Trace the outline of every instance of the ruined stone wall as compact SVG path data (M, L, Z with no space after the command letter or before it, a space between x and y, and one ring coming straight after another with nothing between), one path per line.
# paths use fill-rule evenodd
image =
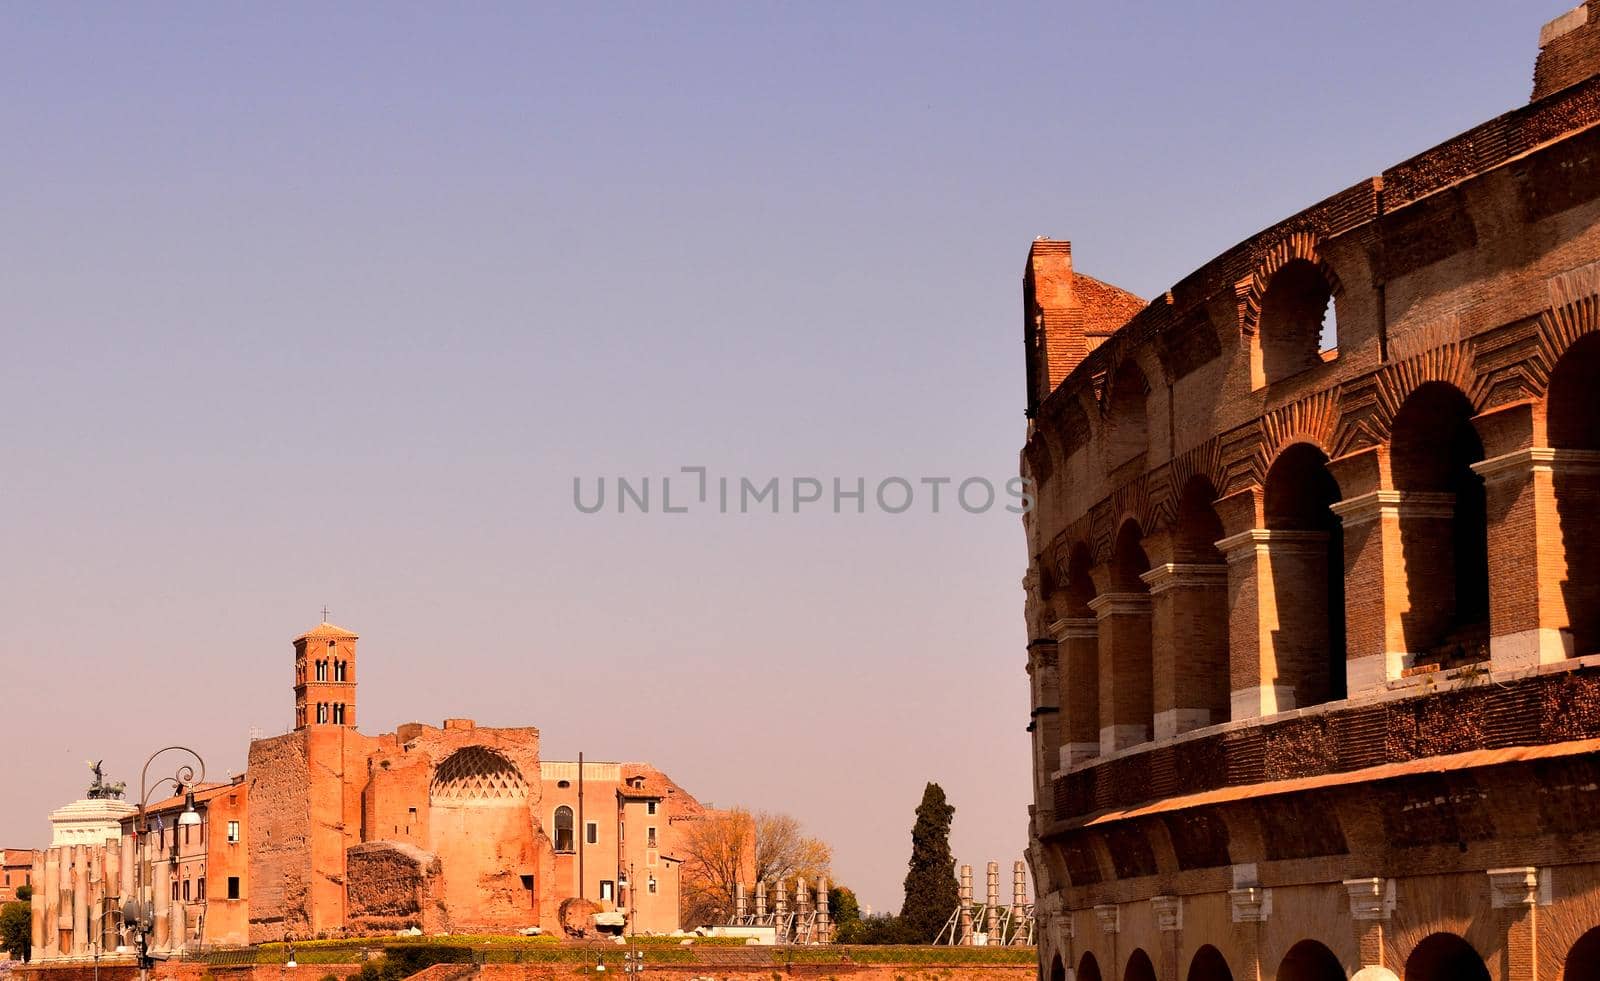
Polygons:
M451 932L453 926L441 889L441 866L437 856L408 844L380 841L355 845L347 854L349 916L352 927L361 933L380 933L416 929L429 933Z
M310 908L312 900L311 804L312 776L304 732L298 731L250 743L247 777L251 833L248 839L247 873L251 886L248 905L251 943L282 939L287 934L304 937L311 934Z

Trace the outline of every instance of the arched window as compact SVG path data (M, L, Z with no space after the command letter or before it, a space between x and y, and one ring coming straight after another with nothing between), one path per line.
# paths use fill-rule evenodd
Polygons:
M1068 751L1066 763L1074 763L1096 755L1099 750L1100 731L1098 674L1099 670L1098 637L1091 602L1097 593L1088 572L1094 563L1087 546L1080 543L1071 549L1065 569L1053 585L1050 601L1052 616L1064 625L1058 635L1058 704L1062 717L1059 723L1059 738Z
M1405 963L1404 976L1407 981L1490 981L1490 976L1482 958L1472 946L1459 936L1449 933L1435 933L1425 939L1415 947ZM1567 978L1584 977L1587 975L1573 975L1569 970Z
M1145 376L1136 363L1130 359L1122 363L1110 380L1110 390L1106 401L1107 409L1105 420L1105 448L1107 468L1115 468L1146 452L1148 447L1147 398L1150 388Z
M1290 948L1281 962L1276 973L1276 981L1346 981L1345 971L1332 951L1322 944L1313 940L1303 940Z
M1284 264L1270 278L1263 296L1258 326L1259 361L1258 388L1298 374L1323 362L1325 353L1336 353L1338 344L1336 319L1333 313L1332 291L1322 272L1315 263L1305 259L1294 259Z
M1136 948L1130 956L1123 975L1124 981L1156 981L1156 974L1152 963L1148 955L1141 949Z
M570 853L575 850L574 817L572 809L565 804L556 809L554 816L555 851L559 853Z
M1233 976L1225 958L1215 946L1204 945L1196 953L1190 964L1185 981L1233 981Z
M1278 701L1278 709L1300 708L1345 696L1345 633L1343 527L1330 507L1340 499L1340 488L1327 468L1327 456L1310 443L1298 443L1283 450L1268 472L1264 490L1272 603L1279 622L1270 639L1277 676L1260 682L1287 691Z
M1115 541L1110 569L1111 591L1096 597L1092 604L1098 620L1099 635L1101 752L1107 753L1150 740L1153 714L1153 670L1151 652L1151 604L1148 585L1142 577L1151 567L1141 544L1143 533L1138 522L1130 518L1121 526Z
M1600 470L1593 466L1594 458L1585 461L1580 457L1600 450L1600 334L1582 337L1561 358L1551 375L1547 399L1548 441L1558 452L1552 475L1555 504L1568 576L1561 586L1573 642L1573 653L1580 656L1600 652L1600 521L1595 521L1594 502L1600 499Z
M1471 420L1473 408L1466 396L1448 383L1432 382L1422 385L1407 398L1393 421L1391 457L1394 485L1400 493L1399 528L1409 607L1400 617L1406 648L1417 662L1454 666L1488 659L1488 566L1486 497L1483 480L1470 467L1484 458L1484 450Z

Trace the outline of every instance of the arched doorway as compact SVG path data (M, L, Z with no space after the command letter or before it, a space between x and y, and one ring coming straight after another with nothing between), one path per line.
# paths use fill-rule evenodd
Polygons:
M1400 618L1407 651L1420 663L1452 666L1485 660L1488 656L1488 566L1486 496L1483 481L1470 467L1484 458L1484 449L1471 420L1475 410L1465 395L1448 383L1432 382L1420 386L1407 398L1396 415L1392 429L1391 458L1394 486L1400 492L1399 529L1409 608Z
M1568 578L1561 585L1576 655L1600 652L1600 522L1594 521L1594 502L1600 498L1600 469L1581 456L1600 452L1600 350L1600 335L1588 335L1576 342L1559 361L1551 375L1547 398L1547 432L1549 445L1559 451L1553 466L1553 490Z
M1205 945L1198 950L1191 961L1186 977L1186 981L1233 981L1231 970L1221 952L1213 946Z
M1333 318L1332 291L1320 268L1309 260L1297 258L1286 263L1270 276L1263 296L1258 331L1258 364L1255 388L1290 377L1322 363L1321 351L1337 349L1336 322Z
M1085 952L1079 962L1076 981L1103 981L1095 956L1090 952Z
M1600 926L1588 931L1573 945L1564 962L1564 977L1569 981L1582 981L1588 979L1600 978Z
M1490 981L1490 975L1481 957L1475 949L1461 937L1450 933L1436 933L1428 937L1416 946L1406 961L1403 978L1407 981Z
M1325 945L1313 940L1303 940L1291 947L1280 963L1276 975L1276 981L1346 981L1347 976L1337 958Z
M1264 489L1272 604L1278 623L1271 637L1271 659L1277 675L1262 682L1290 690L1290 706L1280 697L1278 708L1297 708L1345 697L1345 637L1343 529L1331 506L1340 500L1340 489L1327 467L1327 457L1317 446L1299 442L1282 451L1269 470Z
M1157 981L1155 970L1149 957L1142 949L1136 948L1131 954L1123 975L1124 981Z
M1066 969L1060 956L1057 955L1052 958L1049 975L1049 981L1066 981Z

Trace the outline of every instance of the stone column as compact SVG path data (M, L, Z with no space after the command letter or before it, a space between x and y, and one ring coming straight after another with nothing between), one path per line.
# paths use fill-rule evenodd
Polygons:
M1384 937L1386 926L1395 907L1394 880L1376 877L1347 880L1343 882L1348 895L1360 967L1384 968Z
M1259 981L1263 976L1260 955L1262 926L1271 916L1271 890L1255 885L1241 885L1229 891L1232 920L1242 961L1234 971L1235 981Z
M1226 616L1228 573L1226 564L1163 563L1140 576L1149 587L1152 609L1153 698L1153 735L1157 741L1228 719L1213 715L1213 707L1227 706L1228 639Z
M39 884L44 906L42 957L47 958L60 957L61 858L64 845L48 849L46 854L44 879Z
M121 881L120 897L124 899L135 898L135 884L137 861L137 856L135 850L135 837L129 833L120 839L121 855L119 866Z
M1538 910L1541 894L1541 876L1537 867L1517 867L1488 870L1491 888L1491 906L1504 930L1505 942L1502 949L1501 977L1508 981L1537 981L1538 947Z
M1119 962L1118 957L1117 942L1120 931L1120 907L1115 904L1101 904L1093 907L1093 912L1097 923L1106 938L1109 953L1108 968L1103 970L1109 975Z
M89 951L89 884L88 849L81 843L72 848L72 936L71 951L73 956L86 956Z
M1154 897L1150 900L1156 925L1161 934L1162 959L1159 971L1162 981L1178 981L1180 973L1181 933L1183 926L1183 908L1181 897L1164 895Z
M1308 600L1304 605L1282 600L1291 597L1326 597L1327 536L1322 532L1251 528L1215 543L1227 558L1230 614L1230 716L1235 720L1274 714L1321 701L1326 697L1328 642L1325 601Z
M1150 740L1153 713L1151 674L1151 601L1148 593L1139 592L1101 593L1088 603L1098 623L1100 751L1103 755Z
M105 941L105 930L107 918L104 914L106 895L106 869L107 847L103 841L89 849L90 861L88 880L88 930L89 940L95 949L104 952L108 950Z
M972 867L964 863L960 868L958 899L960 905L958 945L970 947L973 943L972 902Z
M1014 926L1010 944L1017 945L1024 945L1027 943L1025 925L1026 885L1025 863L1019 860L1013 863L1013 898L1011 916Z
M1592 650L1597 637L1574 638L1573 613L1566 590L1574 586L1588 587L1581 599L1591 599L1598 584L1570 582L1569 548L1581 553L1592 550L1597 541L1571 517L1564 528L1557 506L1558 487L1574 498L1591 498L1600 485L1600 452L1529 447L1485 459L1471 468L1484 479L1487 502L1490 599L1490 658L1493 671L1511 671L1557 661Z
M1053 639L1036 639L1028 645L1027 671L1030 681L1031 718L1029 728L1033 738L1034 752L1034 801L1037 809L1049 810L1052 804L1051 776L1060 766L1061 731L1059 662L1058 643Z
M1400 491L1380 489L1347 498L1331 507L1342 523L1345 561L1346 685L1350 697L1386 690L1387 681L1399 678L1406 663L1402 616L1408 611L1400 523Z
M998 943L1000 936L999 863L991 860L986 866L986 917L985 928L988 944Z
M1058 681L1060 688L1058 703L1062 717L1059 723L1061 744L1059 766L1068 768L1098 755L1100 751L1099 664L1099 624L1093 616L1058 619L1049 626L1058 648Z
M36 956L42 956L45 949L45 928L43 885L45 881L45 856L43 852L36 852L32 868L31 883L35 886L37 894L31 905L31 944Z

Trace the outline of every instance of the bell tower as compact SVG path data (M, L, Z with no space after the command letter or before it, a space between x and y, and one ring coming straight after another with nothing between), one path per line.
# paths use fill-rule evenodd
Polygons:
M325 621L294 640L295 662L295 729L304 729L316 726L339 726L354 728L356 724L356 647L358 635Z

